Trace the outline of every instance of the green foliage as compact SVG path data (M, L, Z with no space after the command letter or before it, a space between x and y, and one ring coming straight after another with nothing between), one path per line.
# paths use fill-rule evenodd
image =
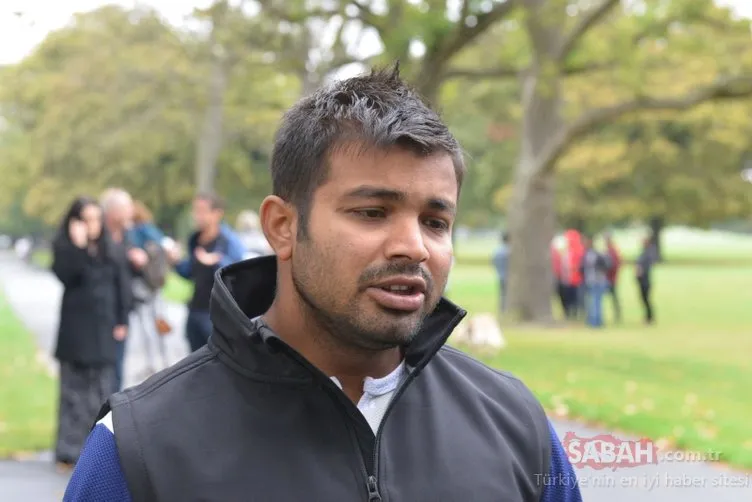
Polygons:
M74 194L96 194L109 185L122 185L144 200L164 223L174 225L194 191L196 150L209 91L208 77L213 59L220 53L229 77L224 94L222 144L215 186L228 200L231 218L238 210L257 206L270 187L268 165L272 135L283 110L340 66L361 59L355 40L365 28L378 36L384 51L364 63L388 64L399 58L404 72L432 102L440 102L442 112L468 152L468 170L461 201L461 224L496 227L505 215L522 140L531 133L523 128L518 73L535 63L536 41L530 25L531 16L540 16L539 25L571 33L588 14L579 3L556 0L540 11L530 10L525 0L508 10L508 2L472 0L455 4L434 0L316 2L263 0L260 12L243 11L233 2L219 1L193 15L205 27L197 31L177 31L147 9L109 6L77 16L74 23L51 34L35 52L19 64L4 69L0 89L0 111L8 123L0 133L2 151L0 205L53 224ZM600 225L662 213L671 221L703 225L730 217L747 218L751 209L737 170L749 150L747 108L715 103L680 116L666 112L633 114L599 127L587 139L575 141L557 165L557 205L562 220L584 217ZM646 9L614 8L574 42L559 68L547 61L545 79L562 81L561 111L566 120L594 108L612 106L641 95L673 97L720 76L746 72L752 63L748 22L736 20L709 0L646 3ZM676 134L689 137L683 147L675 141ZM208 23L215 27L211 40L206 36ZM320 37L324 25L332 36ZM410 52L420 44L424 53Z
M206 48L199 34L178 32L167 26L151 11L141 9L127 10L111 6L78 16L72 25L51 34L35 52L18 65L8 70L0 90L3 113L11 124L11 134L2 134L7 153L0 170L10 181L2 187L9 193L25 192L24 209L28 214L42 217L48 224L56 221L71 198L80 193L98 194L105 186L120 185L142 198L160 216L176 214L175 207L183 206L193 195L193 168L198 119L205 102ZM251 162L248 151L267 151L275 121L296 95L294 82L263 62L261 50L245 49L233 69L225 104L227 111L227 139L224 152L230 168L220 170L219 188L239 185L256 189L267 182L263 173L267 166ZM240 25L231 27L242 33Z
M0 331L3 335L0 339L0 378L4 384L0 388L0 459L13 455L22 456L24 452L36 451L49 448L53 443L55 420L56 387L54 378L38 357L33 335L29 333L15 316L5 298L0 294Z

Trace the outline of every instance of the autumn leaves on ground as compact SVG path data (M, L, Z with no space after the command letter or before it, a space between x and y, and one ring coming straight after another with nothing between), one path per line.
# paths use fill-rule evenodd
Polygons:
M610 321L605 329L593 330L574 324L548 329L504 325L509 346L497 355L481 355L490 364L517 374L539 397L552 415L587 421L612 430L647 436L665 444L696 451L720 451L721 460L737 467L752 468L752 428L745 408L752 382L752 238L672 228L665 236L667 262L655 270L655 297L657 324L648 328L642 324L639 298L630 265L622 269L620 290L624 320L619 326ZM0 306L0 368L3 384L0 388L0 457L21 449L49 447L54 427L54 382L35 364L32 345L3 302ZM458 242L458 263L451 279L450 297L472 312L494 312L497 292L495 276L487 261L494 242ZM172 278L165 292L170 299L182 301L189 290L180 279ZM617 238L629 260L637 234L622 233ZM611 303L605 302L606 319L612 320Z
M621 270L619 288L624 318L622 325L612 323L612 306L607 298L603 303L608 327L596 331L576 324L545 330L510 326L503 329L510 346L498 356L484 358L491 364L517 374L537 394L552 416L575 418L611 429L647 436L668 445L695 451L719 450L721 461L743 468L752 468L752 428L748 411L752 373L752 239L676 229L667 233L665 239L667 263L656 267L654 281L657 324L648 328L642 324L638 292L631 266ZM493 311L496 288L492 271L485 266L459 266L453 278L451 296L472 311ZM627 254L637 236L621 235L619 239Z

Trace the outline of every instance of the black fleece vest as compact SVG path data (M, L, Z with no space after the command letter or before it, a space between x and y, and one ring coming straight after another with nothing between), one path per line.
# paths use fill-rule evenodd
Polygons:
M120 460L134 501L187 502L193 501L232 502L353 502L357 501L442 502L496 502L539 501L543 487L539 481L550 471L550 439L547 418L537 401L519 380L484 365L443 343L465 313L444 299L406 352L406 363L414 368L394 397L375 436L363 416L334 383L273 334L262 322L249 320L265 311L274 295L275 257L262 257L233 265L218 272L212 296L213 334L207 346L140 385L113 396L101 414L111 409Z

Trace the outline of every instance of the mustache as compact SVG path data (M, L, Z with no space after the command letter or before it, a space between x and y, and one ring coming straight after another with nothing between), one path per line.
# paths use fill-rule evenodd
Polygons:
M428 293L433 292L433 280L431 274L418 263L400 262L390 262L383 266L368 268L361 274L360 281L361 289L366 289L373 283L385 280L395 276L403 276L414 277L419 276L425 281Z

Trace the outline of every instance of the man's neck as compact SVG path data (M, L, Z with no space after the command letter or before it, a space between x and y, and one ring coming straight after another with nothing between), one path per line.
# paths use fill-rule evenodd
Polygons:
M220 225L213 225L207 227L203 229L199 232L199 240L203 243L210 242L218 236L220 232Z
M370 351L342 345L331 334L320 328L315 328L314 323L302 321L306 318L300 305L288 305L288 302L281 301L279 294L264 316L265 323L284 341L303 356L312 364L329 377L336 377L348 397L357 404L363 394L363 383L366 377L381 378L388 375L398 367L402 359L402 353L399 347L380 351Z

